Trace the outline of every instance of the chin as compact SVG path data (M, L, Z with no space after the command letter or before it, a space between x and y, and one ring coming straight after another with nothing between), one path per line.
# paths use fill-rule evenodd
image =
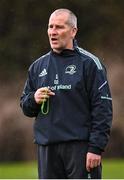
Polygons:
M54 49L59 49L61 48L57 45L52 45L51 43L51 48Z
M59 50L63 49L57 46L51 46L52 49L56 51L61 51Z
M57 49L53 48L55 49L52 48L54 52L59 53L63 50Z

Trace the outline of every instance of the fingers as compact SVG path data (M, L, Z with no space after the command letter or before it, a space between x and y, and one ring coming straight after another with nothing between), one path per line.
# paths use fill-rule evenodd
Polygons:
M52 92L50 89L46 87L41 87L43 88L39 88L38 91L40 92L44 92L48 93Z
M51 91L51 90L46 87L44 87L39 89L38 88L39 93L46 94L50 96L53 95L55 95L55 93Z
M41 104L44 100L45 101L51 96L55 95L56 94L49 89L45 87L41 88L40 88L35 92L34 97L37 104Z
M101 161L101 156L93 153L87 153L86 164L86 168L89 173L91 169L96 167L100 165Z
M39 99L43 100L42 99L44 100L49 98L50 96L46 94L41 94L43 95L39 95Z

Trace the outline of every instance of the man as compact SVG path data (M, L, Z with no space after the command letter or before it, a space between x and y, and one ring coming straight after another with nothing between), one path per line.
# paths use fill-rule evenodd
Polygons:
M34 126L35 141L38 145L38 166L39 178L43 179L48 178L58 179L75 178L75 179L82 178L95 178L93 179L101 178L101 156L108 142L112 119L112 101L111 97L105 69L97 57L86 51L78 47L75 43L75 38L77 31L77 18L69 9L58 9L51 14L48 26L48 35L51 48L51 51L37 60L30 66L27 79L21 99L21 106L24 114L30 117L37 117Z

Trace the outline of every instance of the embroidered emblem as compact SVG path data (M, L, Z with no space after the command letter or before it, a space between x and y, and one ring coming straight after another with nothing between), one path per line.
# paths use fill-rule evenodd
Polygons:
M76 66L74 65L70 65L66 67L65 72L67 74L74 75L72 74L76 73Z

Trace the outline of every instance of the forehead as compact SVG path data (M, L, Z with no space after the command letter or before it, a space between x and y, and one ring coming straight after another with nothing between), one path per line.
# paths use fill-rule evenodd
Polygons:
M66 24L68 22L69 14L64 12L58 14L54 13L52 14L49 19L49 24Z

